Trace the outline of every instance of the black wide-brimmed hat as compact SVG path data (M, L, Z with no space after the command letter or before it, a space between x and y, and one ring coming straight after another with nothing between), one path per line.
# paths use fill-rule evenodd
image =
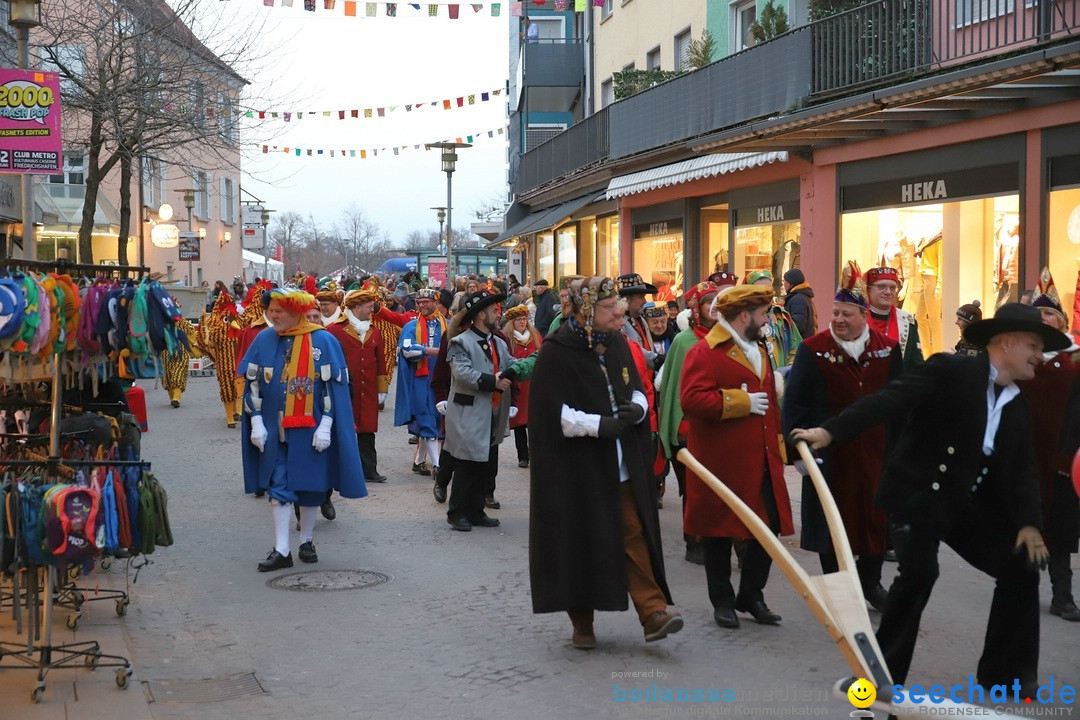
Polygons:
M1063 333L1043 323L1040 311L1034 307L1015 302L1003 304L997 311L993 318L981 320L968 325L963 332L963 338L974 345L986 346L994 335L1010 332L1028 332L1040 335L1044 344L1044 351L1051 352L1065 349L1071 345L1070 339Z
M636 273L630 273L619 276L616 279L619 295L624 296L638 294L654 294L658 292L657 287L644 281L640 274Z
M480 311L489 306L498 303L504 302L506 298L504 294L495 293L488 290L481 290L468 294L463 298L462 305L463 315L460 324L463 326L472 321Z

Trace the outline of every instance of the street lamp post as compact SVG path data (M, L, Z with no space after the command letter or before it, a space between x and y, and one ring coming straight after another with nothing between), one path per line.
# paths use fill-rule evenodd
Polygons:
M437 211L437 217L439 224L439 249L442 250L442 246L445 240L443 234L443 224L446 218L446 212L447 208L444 206L436 206L436 207L429 208Z
M192 212L195 205L195 197L196 189L192 188L184 188L176 191L183 194L183 202L188 214L187 220L189 233L193 230L192 219ZM194 287L193 278L193 263L189 258L188 265L188 283L189 287Z
M446 142L430 143L427 147L441 149L441 168L447 175L446 242L447 281L451 281L456 277L452 257L453 252L451 243L452 227L452 174L456 168L457 154L456 149L471 147L469 143Z
M17 62L19 69L29 69L29 28L39 25L39 0L10 0L9 24L16 28ZM36 259L35 232L33 218L33 192L32 175L24 172L21 176L21 210L23 230L23 256L29 259Z

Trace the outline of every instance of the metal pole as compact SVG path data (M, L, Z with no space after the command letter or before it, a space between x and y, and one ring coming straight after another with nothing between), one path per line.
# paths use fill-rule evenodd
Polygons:
M447 171L447 206L446 229L446 264L447 282L452 283L456 278L452 257L451 234L452 236L452 171Z
M188 272L188 286L194 288L193 265L193 261L189 259L188 264L189 265ZM193 207L188 209L188 233L192 232L192 213Z
M32 175L24 172L21 176L22 199L21 208L23 231L23 257L31 260L36 259L36 251L33 218L33 192ZM18 69L29 69L29 27L20 26L16 28Z
M267 232L267 226L263 224L263 230L264 234L262 248L263 246L264 262L263 280L268 280L268 263L269 257L268 253Z

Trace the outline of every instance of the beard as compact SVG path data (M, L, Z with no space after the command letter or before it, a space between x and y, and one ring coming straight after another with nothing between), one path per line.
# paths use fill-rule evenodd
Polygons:
M762 328L761 326L748 325L746 329L746 339L751 342L759 340L763 337Z

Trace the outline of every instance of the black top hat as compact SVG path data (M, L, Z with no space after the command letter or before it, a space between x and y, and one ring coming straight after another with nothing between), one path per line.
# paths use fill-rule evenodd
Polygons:
M479 312L488 306L505 301L506 295L492 292L488 290L480 290L466 295L462 301L463 315L461 321L461 325L463 326L472 321Z
M659 291L654 285L644 282L643 278L638 273L630 273L616 277L616 283L619 289L618 291L620 296L639 294L654 294Z
M985 347L994 335L1010 332L1028 332L1040 335L1044 344L1044 351L1049 352L1063 350L1071 345L1070 338L1063 333L1043 323L1038 309L1021 303L1011 302L1003 305L997 310L993 318L981 320L968 325L963 332L963 338L972 344Z

